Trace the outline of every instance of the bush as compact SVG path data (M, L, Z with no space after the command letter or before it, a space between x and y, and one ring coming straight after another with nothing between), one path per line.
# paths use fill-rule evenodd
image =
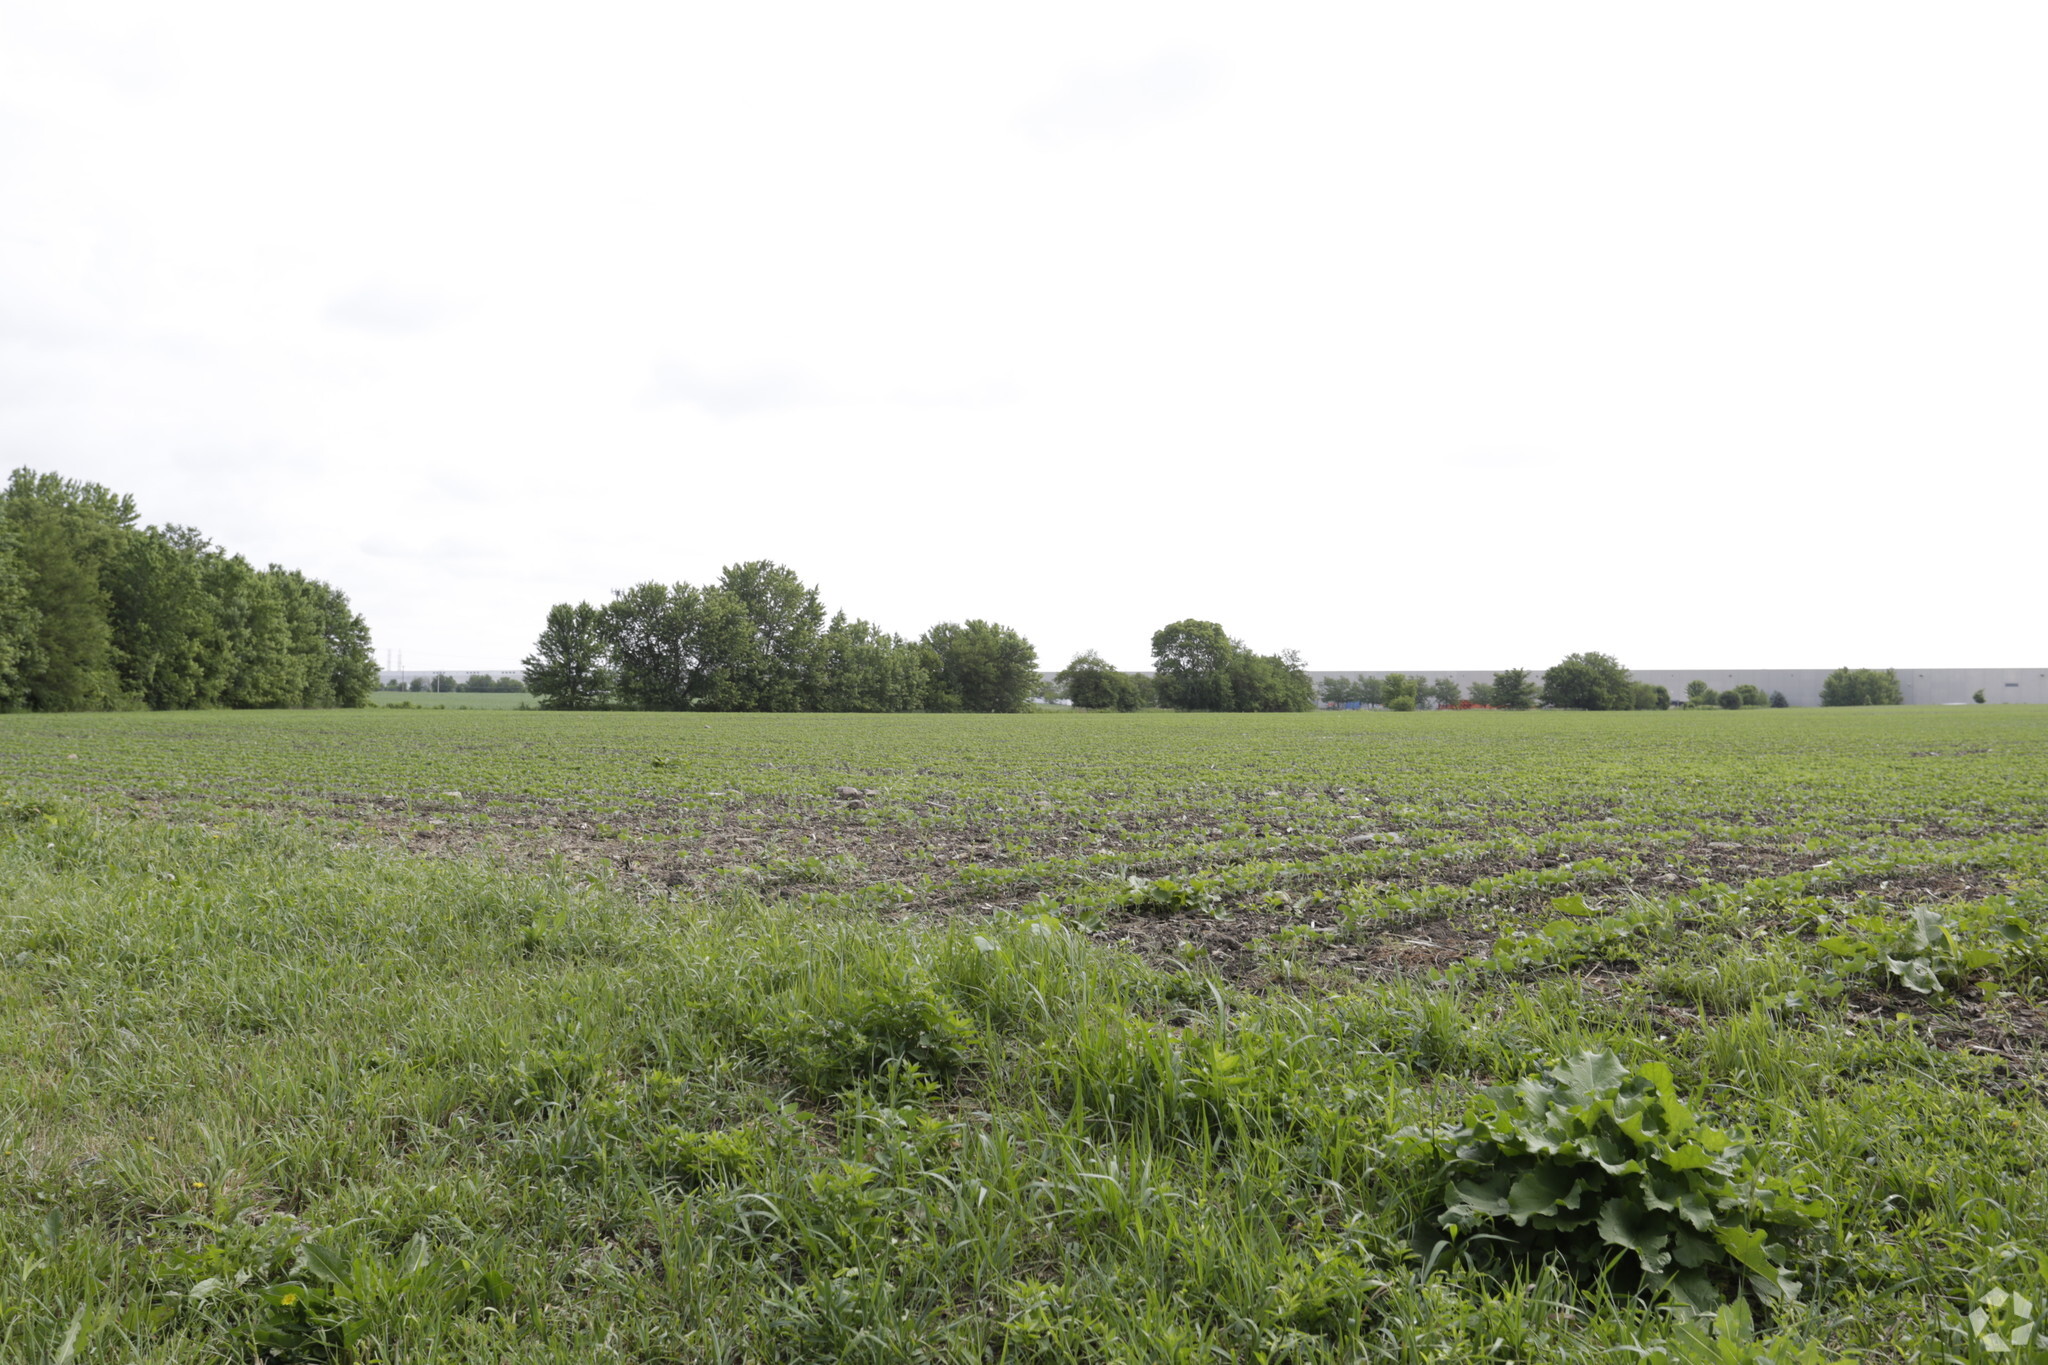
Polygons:
M1140 702L1139 689L1134 680L1110 666L1100 655L1091 650L1077 655L1053 678L1076 707L1088 709L1109 709L1128 712L1139 708Z
M1500 709L1528 709L1535 701L1534 689L1531 685L1527 669L1514 668L1497 672L1490 686L1492 697L1491 704Z
M1895 705L1903 703L1902 692L1894 670L1854 669L1843 667L1836 670L1824 681L1821 691L1821 705L1826 706Z
M1773 709L1780 709L1789 708L1790 703L1783 692L1774 690L1769 696L1769 706Z
M1980 688L1973 693L1972 702L1979 704L1985 704L1987 700L1984 690Z
M1544 705L1567 709L1608 710L1629 710L1635 707L1634 684L1625 668L1614 657L1598 653L1572 654L1544 673L1542 696Z
M1403 693L1393 697L1386 702L1385 709L1389 711L1404 712L1413 712L1416 708L1416 702L1413 696Z
M1718 703L1722 709L1731 710L1739 710L1744 706L1744 700L1742 694L1737 690L1731 690L1718 694Z
M1617 1265L1647 1289L1671 1293L1698 1308L1711 1308L1727 1280L1741 1276L1764 1297L1792 1299L1801 1286L1785 1267L1782 1236L1812 1223L1817 1209L1782 1180L1761 1177L1741 1145L1727 1134L1701 1124L1676 1095L1668 1068L1653 1062L1631 1071L1611 1054L1588 1052L1510 1087L1492 1087L1472 1102L1462 1125L1425 1134L1409 1128L1396 1136L1412 1150L1419 1146L1443 1158L1444 1204L1437 1221L1455 1239L1484 1234L1490 1244L1532 1259L1555 1257L1591 1280Z

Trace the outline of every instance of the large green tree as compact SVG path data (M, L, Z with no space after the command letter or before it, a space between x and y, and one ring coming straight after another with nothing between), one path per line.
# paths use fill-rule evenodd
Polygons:
M718 710L779 711L804 710L813 700L811 685L825 612L816 589L806 585L790 568L760 559L726 567L716 588L706 591L704 609L707 622L722 621L733 628L720 637L723 655L713 660L715 666L707 703Z
M522 661L525 684L544 710L584 710L602 707L611 698L612 674L606 662L607 626L603 612L587 603L562 603L551 607L533 653ZM414 690L423 690L419 678L414 680Z
M1626 668L1610 655L1590 652L1570 655L1544 673L1542 700L1546 705L1566 709L1599 710L1632 710L1635 705L1634 683Z
M1902 691L1894 669L1853 669L1843 667L1836 670L1824 681L1821 690L1821 705L1826 706L1898 705L1903 703Z
M1288 711L1313 709L1316 690L1295 654L1257 655L1228 635L1218 623L1189 618L1160 628L1152 638L1156 690L1160 705L1186 710L1241 711Z
M20 700L30 709L48 711L103 709L116 705L123 695L113 640L110 599L104 578L124 538L132 534L136 515L132 499L98 485L25 470L15 470L0 503L0 518L13 534L22 591L26 599L26 637L17 644Z
M820 637L813 655L813 669L808 688L811 708L824 711L853 712L904 712L922 708L926 683L920 648L862 619L849 620L843 612L837 613Z
M1053 679L1076 707L1103 710L1134 711L1140 706L1140 690L1133 679L1117 670L1092 649L1076 655Z
M1151 641L1157 692L1161 706L1186 710L1224 710L1226 671L1233 652L1233 642L1219 623L1189 618L1166 625L1154 633Z
M940 623L927 631L921 642L929 653L930 680L926 706L935 710L1008 713L1021 710L1040 685L1035 649L1017 630L975 618L963 623Z
M1491 683L1492 705L1499 709L1516 710L1529 709L1536 701L1536 690L1526 669L1512 668L1495 672Z

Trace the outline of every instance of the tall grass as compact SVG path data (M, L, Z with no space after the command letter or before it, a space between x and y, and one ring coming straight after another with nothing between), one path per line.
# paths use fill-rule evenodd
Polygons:
M1963 1349L1945 1330L1987 1288L2039 1286L2048 1234L2047 1136L2037 1093L1990 1086L1995 1057L1938 1049L1913 1027L1822 1011L1804 1020L1739 1009L1690 1029L1583 983L1470 980L1317 998L1247 996L1197 974L1156 972L1045 917L924 925L771 906L747 897L648 906L570 871L540 876L341 849L312 831L248 818L208 827L158 825L58 801L15 800L0 828L0 1361L753 1361L1201 1361L1787 1359L1805 1343L1911 1360ZM1589 1047L1668 1063L1695 1101L1825 1194L1829 1225L1801 1248L1805 1301L1759 1313L1757 1340L1697 1348L1674 1312L1553 1266L1506 1267L1419 1236L1438 1194L1435 1169L1391 1141L1396 1130L1452 1117L1472 1091Z

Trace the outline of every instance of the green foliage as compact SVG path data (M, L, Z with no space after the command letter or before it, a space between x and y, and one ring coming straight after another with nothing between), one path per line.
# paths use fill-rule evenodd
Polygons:
M1972 702L1978 704L1985 704L1987 701L1985 690L1981 688L1975 691L1972 695Z
M522 661L526 683L544 709L581 710L603 706L612 693L612 672L606 662L606 627L602 613L588 604L559 604L549 609L547 621L532 653ZM413 691L425 690L421 679L413 679Z
M1761 1176L1739 1141L1698 1121L1677 1095L1668 1067L1650 1062L1632 1071L1610 1053L1587 1052L1509 1087L1489 1088L1469 1106L1463 1124L1427 1133L1411 1128L1400 1135L1414 1149L1443 1158L1444 1204L1437 1221L1455 1240L1483 1234L1526 1256L1557 1257L1587 1278L1618 1266L1651 1290L1668 1291L1696 1307L1712 1307L1731 1276L1743 1276L1758 1293L1773 1299L1793 1299L1801 1287L1786 1265L1785 1235L1811 1225L1818 1209L1783 1180Z
M0 709L71 710L362 706L377 683L367 627L337 589L274 564L260 574L239 557L226 556L189 527L137 528L133 500L99 486L21 469L0 495Z
M1669 710L1672 703L1668 688L1660 685L1638 682L1633 685L1634 699L1634 710Z
M1140 707L1140 692L1134 680L1112 667L1093 650L1079 653L1053 679L1075 706L1087 709L1133 711Z
M1392 712L1413 712L1417 707L1416 698L1411 694L1404 692L1390 696L1385 705L1385 709Z
M898 980L865 984L845 983L838 989L793 1005L757 1031L756 1040L766 1053L815 1095L831 1095L887 1069L915 1068L916 1073L943 1080L953 1077L972 1060L981 1037L972 1020L928 985Z
M1773 709L1784 709L1789 708L1790 704L1788 699L1782 691L1775 690L1770 693L1769 700L1769 706Z
M1635 708L1634 684L1626 669L1614 657L1598 653L1572 654L1546 671L1543 678L1542 701L1547 706L1563 709L1596 710L1630 710Z
M1256 655L1213 622L1188 619L1160 628L1152 638L1155 679L1160 705L1183 710L1254 712L1281 712L1313 709L1316 689L1292 650L1275 655Z
M2005 965L2009 957L2025 962L2038 961L2044 946L2033 922L2002 904L1962 907L1960 914L1931 907L1912 908L1905 927L1882 915L1848 915L1838 932L1820 940L1820 947L1830 955L1840 973L1898 984L1920 996L1962 988L1977 974Z
M1461 690L1455 679L1445 677L1437 679L1425 689L1425 695L1438 704L1445 706L1454 705L1462 699Z
M1536 691L1527 670L1516 668L1498 671L1494 674L1491 686L1494 707L1506 710L1527 710L1536 703Z
M1122 905L1140 913L1166 915L1191 912L1210 914L1216 913L1222 899L1220 886L1213 879L1194 877L1178 880L1167 878L1146 878L1133 875L1126 879L1127 890L1122 898Z
M1718 694L1717 701L1721 709L1728 710L1741 710L1744 704L1744 699L1739 691L1731 689Z
M928 630L921 643L935 661L926 702L931 709L985 713L1020 712L1039 686L1037 653L1029 641L1009 627L977 619L961 624L943 623Z
M1843 667L1834 671L1824 680L1821 691L1821 705L1830 707L1847 706L1898 705L1903 703L1903 695L1894 670L1854 669Z

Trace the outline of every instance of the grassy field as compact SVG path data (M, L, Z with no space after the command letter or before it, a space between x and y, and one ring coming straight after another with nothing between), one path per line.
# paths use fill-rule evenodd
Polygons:
M1160 1361L2017 1359L2048 1287L2042 981L2048 962L2048 712L2008 707L1720 713L918 717L601 715L393 711L0 717L0 1360Z
M533 709L537 703L526 693L413 692L409 690L386 689L370 693L368 705L380 707L408 705L416 708L502 710Z

